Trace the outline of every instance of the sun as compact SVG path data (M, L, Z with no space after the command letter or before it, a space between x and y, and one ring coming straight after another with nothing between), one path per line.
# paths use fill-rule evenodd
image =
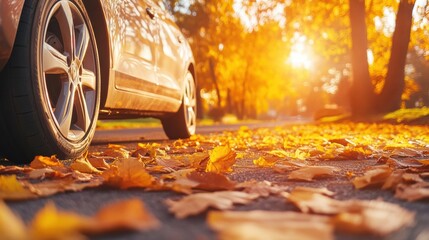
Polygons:
M311 49L303 42L296 42L292 47L291 51L288 57L286 62L292 66L294 68L298 68L311 69L313 66L313 58L311 53Z

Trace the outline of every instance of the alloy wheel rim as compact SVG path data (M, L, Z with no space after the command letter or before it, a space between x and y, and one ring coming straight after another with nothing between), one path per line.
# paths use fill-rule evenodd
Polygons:
M96 108L97 94L97 75L96 54L88 27L82 14L77 7L71 1L63 0L54 4L49 13L43 34L43 38L41 50L41 69L43 73L42 85L48 105L47 107L55 122L55 126L64 137L72 141L79 141L85 137L93 122Z
M196 89L193 77L189 72L186 77L186 82L184 98L185 118L186 123L188 130L190 134L194 134L196 130L196 102L197 104L196 97Z

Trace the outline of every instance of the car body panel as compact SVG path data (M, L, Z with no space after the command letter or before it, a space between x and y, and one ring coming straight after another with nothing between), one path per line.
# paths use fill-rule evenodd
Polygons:
M103 26L105 35L96 33L102 30L95 28L97 45L107 44L106 51L99 51L100 63L109 66L100 66L107 69L106 74L102 74L102 84L106 90L101 109L101 118L117 114L131 115L137 115L141 114L159 116L160 113L176 112L180 107L183 93L184 81L188 69L194 62L193 56L188 43L170 16L157 4L150 0L134 0L122 1L118 0L106 1L83 0L84 4L89 7L88 13L92 22L104 19L105 24L97 24L97 27ZM1 16L9 16L12 12L15 18L6 20L14 22L14 28L8 29L1 22L0 27L0 37L3 30L7 32L8 40L6 44L0 39L1 52L0 59L0 64L7 61L8 57L2 52L10 52L13 45L14 37L10 41L12 35L16 34L17 25L24 1L0 0ZM101 10L97 12L97 16L91 16L97 9L95 5L100 6ZM156 14L153 19L147 10L148 8ZM8 4L8 10L2 6ZM0 18L4 22L4 18Z
M10 56L12 50L16 35L21 14L24 3L24 0L0 0L0 61L0 71L7 62Z

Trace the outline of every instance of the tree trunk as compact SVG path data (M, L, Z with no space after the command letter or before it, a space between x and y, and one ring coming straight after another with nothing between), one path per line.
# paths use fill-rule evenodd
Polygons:
M364 117L373 113L374 111L373 101L375 96L372 84L370 79L369 68L367 57L368 42L367 39L367 31L365 19L365 0L349 0L350 11L349 14L351 27L352 47L352 81L350 101L352 114L355 117Z
M401 98L405 85L405 69L406 59L410 37L412 22L412 13L415 1L401 0L399 4L398 13L397 11L395 30L392 39L391 55L389 60L387 73L383 89L379 96L377 103L378 107L378 111L383 113L393 111L399 109L401 106Z
M210 75L213 83L214 84L217 97L217 106L220 110L221 106L221 99L219 86L215 72L215 63L213 57L210 57L209 60Z

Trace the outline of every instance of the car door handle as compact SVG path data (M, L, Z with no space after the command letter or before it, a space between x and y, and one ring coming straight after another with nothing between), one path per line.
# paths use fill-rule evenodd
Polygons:
M148 14L151 19L154 19L156 15L154 11L153 11L151 7L147 7L146 9L146 13Z

